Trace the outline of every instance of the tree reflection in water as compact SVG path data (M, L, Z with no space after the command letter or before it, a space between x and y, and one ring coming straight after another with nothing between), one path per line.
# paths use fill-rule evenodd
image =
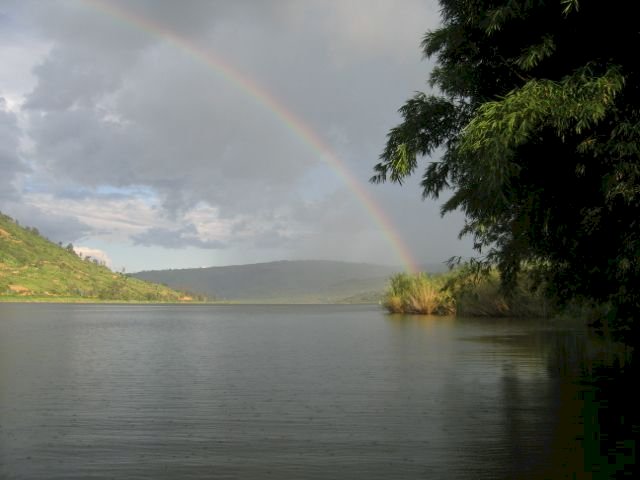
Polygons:
M584 338L570 334L556 336L549 358L550 373L561 376L557 433L558 447L564 443L565 447L555 450L554 464L574 473L571 478L638 478L638 468L636 464L637 438L639 430L638 397L635 387L639 372L632 348L603 339L596 335L588 335ZM565 448L573 437L576 448ZM582 476L574 474L582 471Z

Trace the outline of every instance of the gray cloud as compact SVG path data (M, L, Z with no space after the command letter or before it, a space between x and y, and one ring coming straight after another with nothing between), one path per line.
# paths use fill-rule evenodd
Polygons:
M18 203L10 202L5 204L6 213L16 219L20 219L20 223L26 226L37 228L42 235L54 242L60 242L64 243L75 242L90 234L93 230L89 225L70 215L52 213L22 202Z
M112 52L100 55L100 60L96 62L96 52L89 49L86 45L68 46L55 48L44 62L34 68L34 74L41 80L30 95L25 108L47 112L64 110L79 106L86 107L101 101L104 96L116 90L122 82L123 72L135 59L135 55L131 52Z
M176 229L161 228L157 227L149 229L142 233L133 236L132 239L136 244L148 246L159 246L176 249L183 248L188 246L206 249L222 249L227 247L224 243L215 239L202 239L195 225L188 224L183 227Z
M366 186L389 128L397 121L396 110L413 91L424 87L428 66L420 61L418 45L423 32L436 24L435 4L416 0L402 2L338 1L206 1L112 0L103 2L22 2L18 13L29 20L34 34L52 47L33 69L35 88L26 93L20 114L31 146L25 156L34 170L28 174L32 184L67 205L75 199L94 205L107 200L104 190L112 188L125 198L129 189L141 187L157 209L145 231L127 232L134 244L223 249L232 235L238 244L269 254L279 248L292 256L371 260L392 254L385 233L354 193L347 190L340 169L348 171L387 212L421 258L456 254L450 242L433 242L433 237L455 239L461 218L442 223L436 208L421 202L418 187ZM223 222L231 230L213 241L191 217L201 206L211 207L211 222ZM343 165L326 163L325 152L332 150ZM0 187L14 185L17 172L8 180L0 179ZM22 133L14 130L8 134L15 139ZM145 196L138 193L134 197L143 203ZM427 249L422 239L432 236ZM17 3L5 15L18 10Z
M17 123L17 119L15 114L6 110L7 106L4 98L0 97L0 173L0 201L6 201L15 199L18 194L14 182L18 174L27 170L20 158L18 153L20 132Z

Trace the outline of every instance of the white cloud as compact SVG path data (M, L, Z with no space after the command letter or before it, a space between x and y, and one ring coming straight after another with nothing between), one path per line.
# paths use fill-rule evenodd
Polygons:
M74 246L74 250L76 253L84 258L89 258L94 259L110 268L112 267L112 262L110 258L107 253L99 249L85 246Z

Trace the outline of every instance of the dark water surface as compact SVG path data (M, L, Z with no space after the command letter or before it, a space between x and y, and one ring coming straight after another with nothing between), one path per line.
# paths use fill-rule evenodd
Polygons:
M633 468L638 415L631 366L575 328L539 321L389 316L374 306L218 306L26 305L0 304L0 479L198 478L231 479L379 479L610 478Z

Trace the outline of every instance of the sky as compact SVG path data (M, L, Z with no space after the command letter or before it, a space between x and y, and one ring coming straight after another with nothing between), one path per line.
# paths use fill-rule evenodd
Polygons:
M0 0L0 211L38 229L51 240L84 249L119 271L201 267L301 259L322 259L396 265L440 263L455 255L472 256L471 239L457 239L464 220L459 212L440 217L441 200L422 200L419 184L422 171L433 158L424 158L416 175L403 185L368 183L389 130L401 120L396 110L416 91L429 91L428 77L433 61L422 58L419 44L425 32L438 26L439 10L436 1L316 0L183 0Z

